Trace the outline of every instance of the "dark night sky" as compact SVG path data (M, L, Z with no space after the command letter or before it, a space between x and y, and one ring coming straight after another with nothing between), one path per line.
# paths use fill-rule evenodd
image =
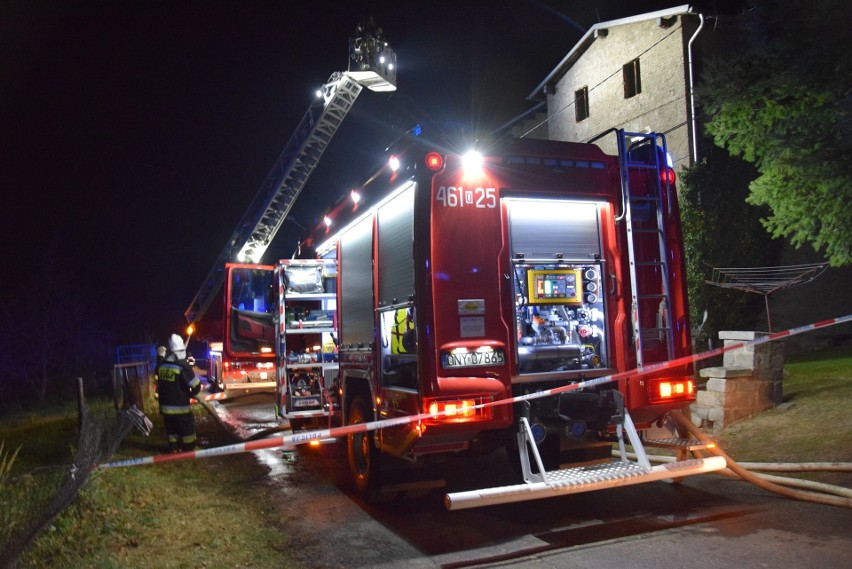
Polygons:
M334 72L347 69L348 40L360 20L373 16L399 57L398 91L393 96L363 92L300 198L292 216L303 225L370 173L393 138L419 121L448 120L490 130L531 106L524 99L593 23L683 3L655 2L542 0L394 2L315 0L310 2L264 1L221 2L149 1L90 2L0 1L0 184L2 188L4 267L0 272L4 295L23 272L49 275L62 266L86 292L93 312L120 342L144 341L146 332L161 337L184 323L182 314L309 104L314 90ZM295 224L286 224L263 260L290 255L298 235Z

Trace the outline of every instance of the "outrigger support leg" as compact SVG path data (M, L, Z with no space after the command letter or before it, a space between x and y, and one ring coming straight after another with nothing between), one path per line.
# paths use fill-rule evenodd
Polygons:
M626 462L626 454L624 446L623 433L623 429L626 429L629 441L633 448L637 458L637 463L650 471L651 465L639 435L630 417L629 413L625 410L623 428L621 424L617 424L617 431L619 442L619 448L621 455L621 460Z
M621 459L622 462L628 462L624 438L624 430L626 430L630 445L634 448L634 452L637 457L637 463L645 469L650 469L651 466L640 437L630 416L624 406L624 400L623 395L619 392L614 390L610 392L614 398L615 413L610 420L616 425L616 432Z
M538 482L547 483L547 478L543 463L532 433L527 417L521 417L519 433L517 434L521 465L524 481L529 484ZM532 472L530 457L530 450L538 468L538 475Z
M530 405L529 401L523 401L521 408L522 414L519 420L519 430L516 435L523 478L526 483L547 482L546 472L529 423ZM531 458L530 453L538 468L538 474L532 473Z

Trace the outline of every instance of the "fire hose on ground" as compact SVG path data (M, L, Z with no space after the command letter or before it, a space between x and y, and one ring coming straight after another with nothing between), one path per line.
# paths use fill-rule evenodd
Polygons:
M765 465L758 463L737 463L719 447L685 415L681 413L671 413L670 415L677 423L679 427L700 441L711 444L705 451L724 458L727 463L727 469L720 472L739 477L765 490L787 497L799 500L849 508L852 508L852 490L837 486L812 481L754 473L746 465L755 470L766 468L770 470L789 472L800 470L813 471L833 471L848 472L852 471L852 463L807 463L808 466L785 463L778 463ZM653 457L666 462L671 457ZM806 489L804 490L792 489L793 486Z
M750 471L756 476L779 485L815 491L847 498L852 498L852 490L844 487L810 480L772 475L766 472L786 472L790 473L807 472L852 472L852 463L844 462L775 463L750 462L738 462L739 466ZM672 456L660 455L646 455L650 462L659 463L675 462L676 458ZM737 474L727 468L716 473L727 477L740 478ZM631 459L636 459L636 454L628 452L625 456ZM621 456L620 451L614 450L614 456ZM732 462L731 458L725 460Z

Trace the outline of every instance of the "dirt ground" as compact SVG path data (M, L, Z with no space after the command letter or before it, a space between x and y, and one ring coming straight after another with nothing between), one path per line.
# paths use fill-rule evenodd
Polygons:
M404 564L410 567L434 567L433 563L423 557L419 551L382 524L378 523L346 490L345 472L346 464L338 449L325 449L321 452L307 451L283 452L279 450L258 451L254 453L259 461L270 467L270 474L266 483L270 495L291 521L290 553L308 568L340 568L398 566Z
M287 536L288 553L305 567L320 569L393 566L434 567L417 549L376 520L367 510L368 506L354 496L348 477L345 449L342 444L330 444L322 447L288 451L269 449L247 453L244 459L256 461L270 470L261 490L276 508ZM251 398L246 405L216 406L226 423L238 426L229 437L224 434L219 424L208 417L199 418L199 435L201 446L211 447L232 443L264 429L287 427L270 418L270 407L264 403L256 406ZM432 498L440 504L440 495Z

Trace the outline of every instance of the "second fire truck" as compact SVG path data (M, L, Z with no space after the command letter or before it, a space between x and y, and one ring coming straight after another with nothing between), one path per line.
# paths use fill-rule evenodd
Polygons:
M317 91L316 96L219 255L185 313L188 324L195 328L211 307L226 307L224 313L203 323L199 336L207 339L209 347L207 378L210 386L226 395L256 392L272 392L274 388L274 335L268 310L274 306L265 300L265 292L255 288L262 285L250 268L234 274L226 281L225 264L229 262L257 263L265 253L336 133L364 88L379 93L396 91L396 54L372 22L367 26L360 26L349 44L349 69L333 73L327 82ZM221 302L224 287L225 302Z

